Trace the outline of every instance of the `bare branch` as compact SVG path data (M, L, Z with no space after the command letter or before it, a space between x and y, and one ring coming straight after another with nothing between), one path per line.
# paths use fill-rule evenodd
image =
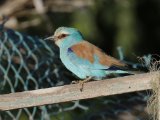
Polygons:
M45 12L45 10L44 5L42 0L33 0L33 3L35 7L37 12L40 14L46 13Z
M5 5L4 3L0 8L0 12L1 10L0 15L4 15L9 16L16 12L21 10L27 2L29 0L14 0L10 1L10 0L6 2L5 1Z
M150 82L156 77L158 72L150 72L152 73L147 73L134 75L116 78L109 79L98 81L89 82L84 84L84 87L82 92L81 93L79 84L64 85L64 86L55 87L44 89L35 90L22 92L8 94L4 95L0 95L0 110L8 110L20 108L36 106L44 105L49 104L65 102L76 100L85 99L103 96L126 93L131 92L144 90L151 89L151 87Z

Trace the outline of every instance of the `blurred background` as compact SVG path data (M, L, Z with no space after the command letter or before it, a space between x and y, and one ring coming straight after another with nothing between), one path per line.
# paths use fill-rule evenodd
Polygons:
M9 16L9 20L6 24L7 27L15 29L26 33L31 35L36 36L43 38L50 35L54 33L55 29L61 26L75 27L81 31L85 39L95 44L101 48L109 54L114 55L116 54L116 49L118 46L122 46L125 57L134 59L137 56L142 56L142 55L151 53L154 54L159 54L160 34L160 1L158 0L121 0L99 0L101 1L93 0L30 0L2 0L0 3L0 14L3 15Z
M81 31L85 39L96 45L112 56L119 58L117 48L121 46L124 56L124 60L138 63L138 59L137 57L150 54L160 54L159 46L160 44L160 0L0 0L0 16L4 16L8 17L8 21L5 24L5 29L9 28L13 32L1 30L2 33L7 36L8 40L15 41L8 44L4 39L2 35L0 36L1 40L1 45L6 46L7 50L12 56L14 65L9 67L13 70L4 70L8 64L5 54L2 60L2 48L1 50L1 59L0 71L2 87L1 93L7 93L33 89L46 88L70 83L70 79L75 79L63 66L59 59L57 47L53 44L43 42L43 39L53 34L56 29L61 26L75 27ZM4 112L0 112L0 119L18 119L25 120L29 119L60 120L102 120L147 120L149 116L148 116L146 108L146 102L148 98L148 92L144 91L145 92L140 92L122 95L111 96L89 100L77 101L70 103L51 105ZM24 61L22 67L30 69L25 75L19 72L12 72L16 69L18 71L19 69L18 65L23 63L17 63L18 59L29 59ZM45 72L41 69L43 68L47 70L51 63L54 64L45 75L40 74ZM20 41L26 43L25 45L17 44L17 40L16 35L19 35ZM17 73L24 79L20 81L20 77L10 78ZM24 56L18 57L14 53L16 48L18 52L16 54L21 54ZM7 82L3 82L5 79L4 75L8 75ZM7 47L11 44L17 46L17 48L13 47ZM47 54L43 52L48 50L52 54ZM48 62L44 63L44 54ZM35 47L30 41L31 41L38 46ZM53 83L53 76L57 79ZM36 73L30 75L35 69ZM35 52L29 50L35 48ZM34 56L30 55L30 53L34 53ZM32 66L36 62L37 66ZM17 83L13 80L19 81ZM42 51L41 53L36 51ZM37 79L43 77L43 79ZM25 86L22 88L22 84ZM2 21L3 17L0 18Z

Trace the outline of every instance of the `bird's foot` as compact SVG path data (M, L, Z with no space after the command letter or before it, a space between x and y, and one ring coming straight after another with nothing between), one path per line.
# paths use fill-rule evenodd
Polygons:
M92 78L93 77L89 77L83 80L73 81L72 82L71 84L79 84L80 86L80 91L82 92L84 84L85 83L91 80Z
M78 84L80 81L81 80L75 81L75 80L70 83L72 84Z
M80 90L82 93L83 89L84 83L89 82L92 78L93 77L89 77L83 80L79 81L80 86Z

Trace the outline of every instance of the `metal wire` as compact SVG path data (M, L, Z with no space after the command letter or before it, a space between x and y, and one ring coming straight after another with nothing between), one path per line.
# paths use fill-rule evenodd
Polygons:
M62 66L58 57L58 53L54 44L50 43L38 38L29 36L18 32L13 30L4 28L2 24L0 27L0 77L0 93L3 94L14 92L25 91L35 89L46 88L59 85L63 85L63 84L68 82L69 81L61 71L64 71ZM61 108L57 105L55 104L53 105L43 106L39 107L27 108L22 109L3 112L4 113L0 115L4 119L11 119L16 120L23 116L22 115L26 116L30 120L42 118L40 119L44 120L48 120L50 119L50 115L48 111L50 108L50 112L53 108L55 110L52 110L52 114L58 114Z

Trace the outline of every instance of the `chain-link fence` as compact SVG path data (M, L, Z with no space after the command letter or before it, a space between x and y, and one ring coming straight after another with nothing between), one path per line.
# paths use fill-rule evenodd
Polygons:
M47 43L43 40L26 35L20 33L16 31L14 31L10 29L5 29L3 25L1 25L0 28L0 83L0 89L1 94L30 90L44 88L46 88L59 85L63 85L63 84L68 82L68 79L64 76L62 71L64 71L62 66L58 57L58 52L53 44L51 48L51 43ZM1 118L6 119L12 118L13 119L17 119L24 114L24 116L28 116L28 118L33 119L42 114L44 114L40 117L48 118L49 120L49 115L47 111L47 108L54 109L54 110L53 114L58 112L61 111L59 105L48 105L50 106L36 107L28 109L23 109L12 111L14 112L8 111L4 113L6 114L1 114Z
M55 45L47 40L47 42L41 39L20 33L16 31L5 28L1 23L0 28L0 94L4 94L14 92L24 91L43 88L47 88L55 86L67 84L71 82L69 79L73 76L69 75L61 63L60 59L58 58L59 54L57 49ZM106 120L110 119L111 120L118 120L121 114L130 117L135 117L129 120L133 120L138 119L142 120L146 115L141 115L147 112L144 110L147 98L146 94L140 92L140 93L129 94L125 95L99 98L90 100L78 101L74 101L69 103L48 105L38 107L26 108L15 110L0 112L0 119L5 120L29 119L31 120L36 119L49 120L53 120L66 119L64 120L78 119L82 120L83 119ZM133 113L133 111L138 111L138 113ZM129 104L133 102L135 104Z

